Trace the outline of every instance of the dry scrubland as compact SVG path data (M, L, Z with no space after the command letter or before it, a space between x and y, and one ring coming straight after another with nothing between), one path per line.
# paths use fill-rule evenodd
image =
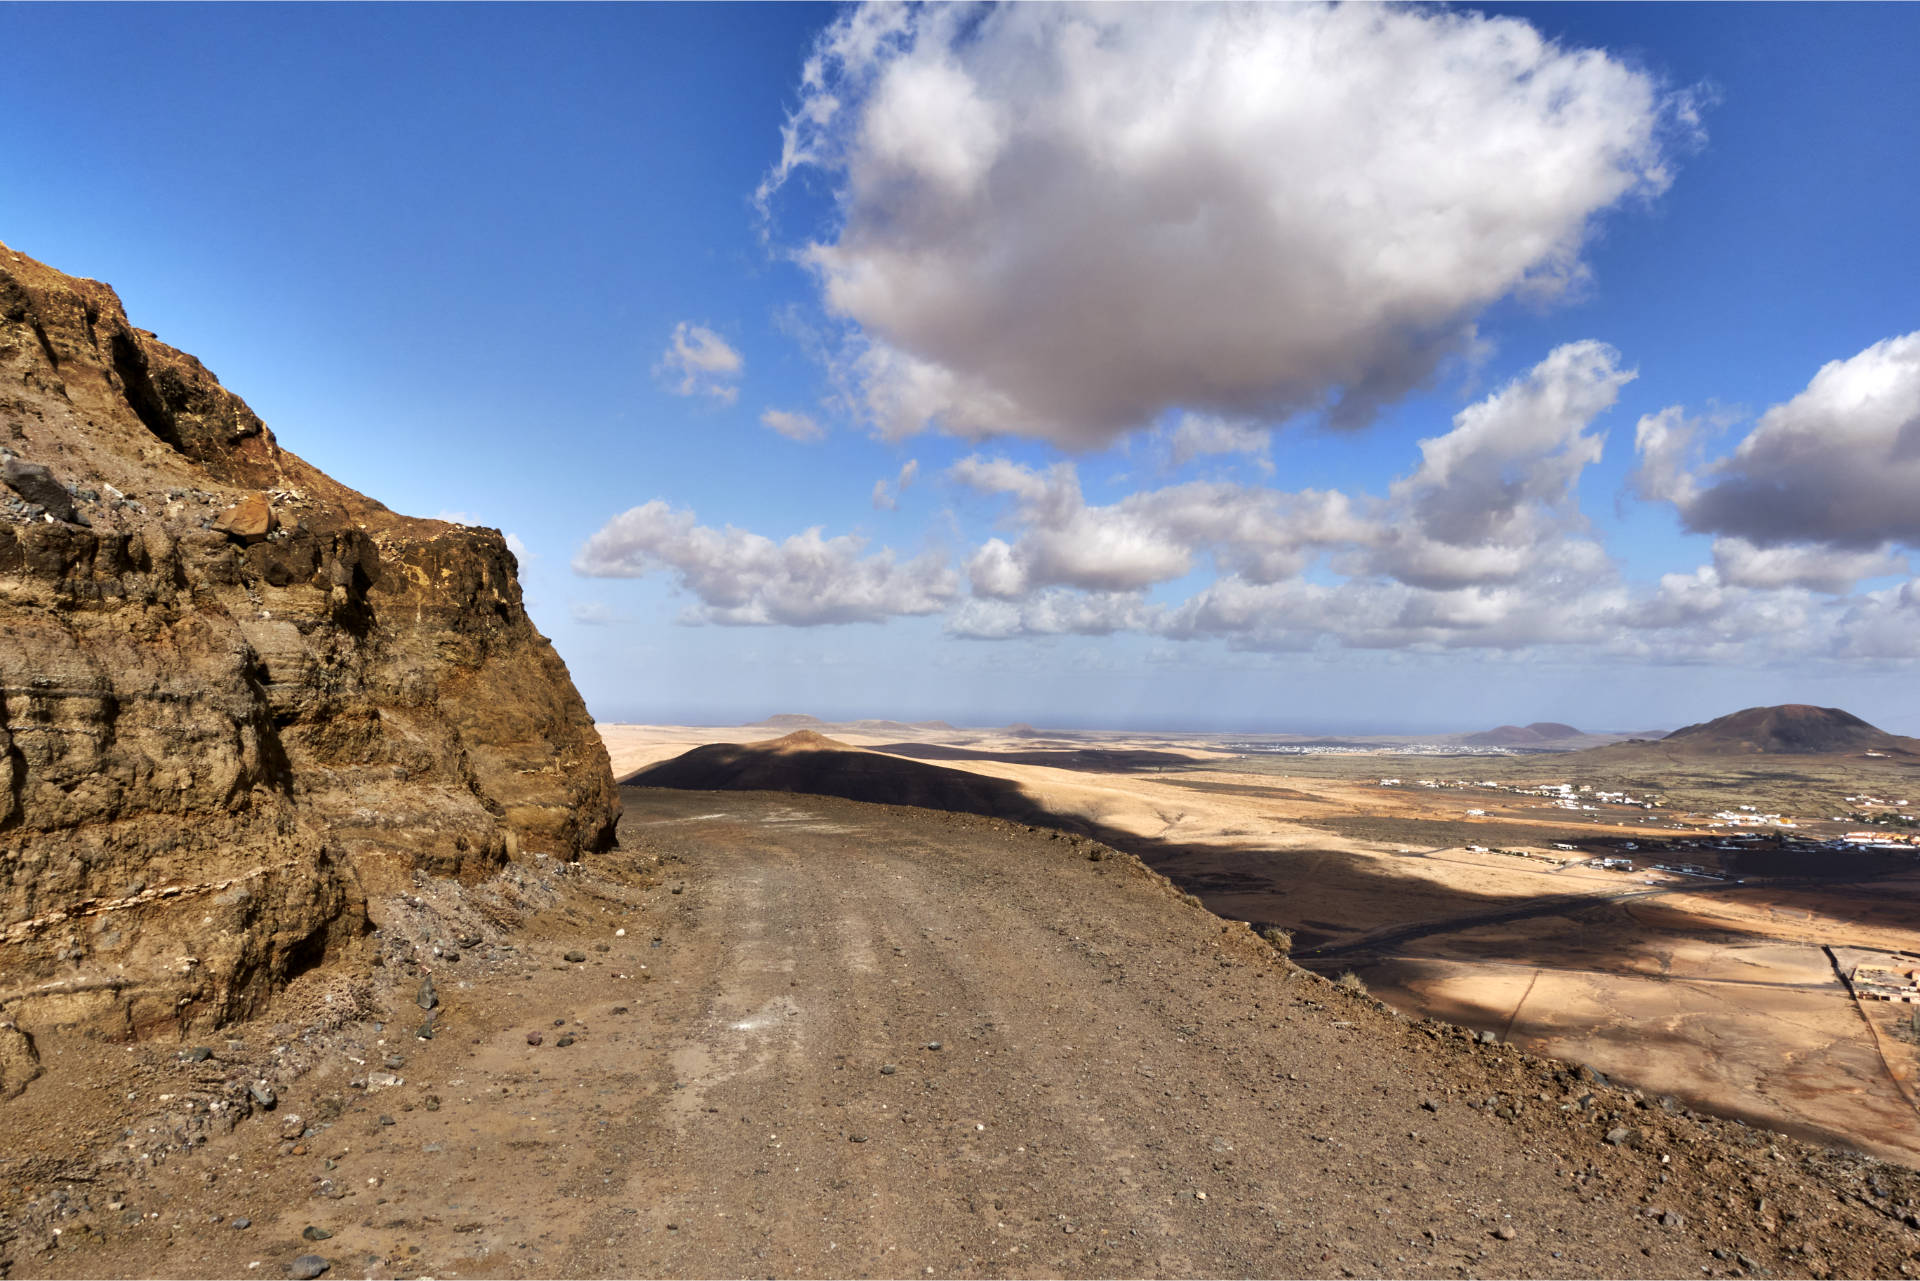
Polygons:
M1920 1165L1920 1052L1906 1026L1908 1007L1853 1001L1828 947L1920 954L1920 862L1904 854L1825 858L1743 855L1720 882L1646 871L1607 871L1492 853L1513 848L1573 860L1689 834L1673 828L1737 803L1804 816L1837 814L1839 798L1862 791L1904 795L1920 772L1903 760L1775 756L1730 764L1617 747L1573 757L1234 756L1191 737L910 730L833 726L834 739L1007 782L1062 824L1132 850L1225 917L1288 927L1300 962L1332 976L1350 970L1396 1007L1492 1032L1542 1054L1589 1065L1726 1116ZM766 740L765 725L731 729L601 726L619 777L701 743ZM1571 781L1668 801L1658 812L1605 804L1592 813L1560 811L1544 799L1479 788L1380 787L1380 778L1489 780L1526 786ZM1673 856L1714 866L1711 852Z

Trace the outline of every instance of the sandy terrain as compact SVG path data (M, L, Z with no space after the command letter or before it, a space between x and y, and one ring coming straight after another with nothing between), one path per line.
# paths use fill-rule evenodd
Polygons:
M1550 778L1553 758L1235 758L1200 739L1110 734L1035 738L998 731L861 733L833 727L834 738L1008 781L1049 810L1143 857L1225 916L1292 929L1301 961L1331 976L1351 968L1398 1007L1509 1035L1530 1049L1594 1066L1717 1112L1920 1165L1920 1113L1904 1085L1920 1067L1920 1045L1873 1032L1874 1012L1858 1010L1822 947L1839 944L1920 953L1920 865L1895 855L1835 881L1751 875L1742 886L1641 871L1631 874L1500 855L1491 848L1523 848L1557 859L1619 852L1617 843L1671 838L1675 816L1613 806L1573 814L1536 799L1476 789L1380 787L1380 775ZM777 730L602 726L619 775L707 741L756 742ZM1773 763L1763 775L1793 789L1843 787L1844 769L1828 762L1795 772ZM1103 769L1099 753L1152 753L1155 764ZM1083 748L1069 767L1036 764L1037 750ZM1687 763L1688 794L1712 795L1706 766ZM928 758L936 743L958 750Z
M1288 965L1243 926L1224 925L1123 854L1004 822L811 797L627 790L620 852L527 892L542 903L532 918L448 963L418 952L446 999L437 1036L415 1040L406 966L391 960L384 1022L347 1022L280 1091L277 1108L155 1162L103 1172L80 1159L122 1119L135 1146L140 1109L236 1051L195 1068L147 1048L48 1038L45 1075L0 1116L0 1152L19 1152L29 1129L39 1158L4 1169L13 1276L285 1276L297 1255L319 1254L336 1276L1894 1275L1920 1272L1920 1174L1703 1118L1438 1024L1407 1021L1379 1003ZM263 1025L230 1029L252 1054L286 1033Z

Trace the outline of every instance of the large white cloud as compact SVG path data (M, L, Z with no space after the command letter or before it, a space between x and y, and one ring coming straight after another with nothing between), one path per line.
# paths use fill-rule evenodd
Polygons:
M848 535L824 539L817 527L779 542L732 527L717 529L698 525L695 514L655 500L614 517L585 543L572 564L576 572L589 577L641 577L664 571L699 601L685 614L685 621L740 625L811 625L881 621L891 616L932 614L944 610L958 594L958 580L943 558L931 553L901 564L888 549L866 555L864 540Z
M1644 496L1673 502L1688 529L1737 537L1762 548L1805 543L1869 553L1890 542L1920 548L1920 348L1920 331L1881 341L1851 357L1824 365L1801 394L1768 410L1728 457L1700 469L1689 465L1689 454L1699 446L1698 429L1673 408L1643 420L1638 432L1641 461L1635 485Z
M1575 490L1582 471L1600 458L1604 438L1590 429L1632 375L1604 343L1578 342L1559 347L1528 372L1456 415L1451 431L1420 442L1421 462L1382 497L1201 481L1136 492L1106 506L1086 502L1073 464L1061 463L1043 472L1002 459L964 458L949 477L973 490L1012 498L1013 539L991 538L968 560L968 574L975 598L1018 603L1062 588L1094 593L1138 592L1182 578L1209 558L1220 580L1177 624L1190 635L1215 627L1238 634L1291 634L1297 610L1311 609L1324 631L1445 643L1460 636L1503 645L1568 634L1569 628L1531 617L1537 608L1569 621L1568 599L1613 588L1612 560L1586 533ZM1335 596L1287 585L1323 554L1348 581ZM1002 610L968 635L1005 635L1022 615ZM1247 612L1264 601L1278 627L1254 626Z
M1076 448L1101 445L1175 405L1239 420L1325 407L1349 423L1420 382L1470 341L1477 312L1504 296L1559 294L1584 274L1580 255L1597 213L1668 185L1671 126L1696 127L1689 102L1603 52L1558 48L1523 21L1432 9L1287 4L1228 8L1194 5L854 8L829 29L804 74L801 103L784 132L781 160L759 192L763 205L796 170L824 170L840 198L836 234L803 250L831 310L856 328L852 371L877 428L898 435L936 424L959 435L1026 434Z

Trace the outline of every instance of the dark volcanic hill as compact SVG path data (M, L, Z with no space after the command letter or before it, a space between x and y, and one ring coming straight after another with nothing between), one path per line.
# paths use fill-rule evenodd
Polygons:
M1841 709L1793 704L1750 708L1700 724L1682 727L1658 742L1662 747L1697 754L1736 755L1767 754L1808 755L1853 754L1874 751L1907 755L1920 753L1920 740L1892 735Z
M1463 736L1458 741L1466 745L1522 747L1555 743L1588 737L1582 731L1564 723L1536 722L1525 726L1503 725L1492 730Z
M775 740L746 744L708 744L643 770L624 781L627 785L694 790L773 791L833 796L846 799L968 813L1057 828L1073 827L1072 822L1046 810L1012 782L853 747L811 731L800 731Z
M19 1027L76 1026L118 1037L204 1028L253 1013L291 976L346 955L418 872L476 882L524 853L574 856L610 845L619 810L606 753L562 662L524 613L515 560L499 531L400 516L285 451L265 424L198 361L132 326L108 285L65 275L0 245L0 1000Z

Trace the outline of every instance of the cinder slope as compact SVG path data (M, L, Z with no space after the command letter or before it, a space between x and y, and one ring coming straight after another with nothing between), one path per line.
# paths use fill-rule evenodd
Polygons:
M571 856L609 844L619 809L605 752L564 666L523 612L514 559L498 532L401 517L284 451L264 424L197 361L131 326L110 287L58 272L0 245L0 660L0 1009L24 1028L78 1024L113 1033L173 1031L249 1014L285 978L336 954L367 926L366 900L409 881L414 869L479 878L524 848Z

